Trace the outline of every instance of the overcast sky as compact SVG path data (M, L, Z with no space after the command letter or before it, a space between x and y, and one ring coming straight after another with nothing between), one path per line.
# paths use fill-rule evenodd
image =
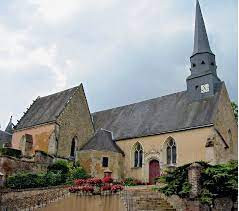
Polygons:
M21 117L23 113L36 97L51 94L83 83L91 112L132 103L143 100L157 97L186 89L186 77L190 74L189 67L189 58L192 54L193 44L193 36L195 9L195 0L80 0L0 0L0 110L0 122L3 130L12 114L14 122ZM205 21L211 48L216 56L219 77L225 81L231 100L237 100L237 9L237 0L200 0L201 6Z

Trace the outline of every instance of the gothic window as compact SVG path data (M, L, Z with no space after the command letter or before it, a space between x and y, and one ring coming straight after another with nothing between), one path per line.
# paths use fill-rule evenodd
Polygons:
M134 167L142 167L143 159L143 149L140 143L137 142L134 147Z
M167 164L176 164L176 159L177 155L176 150L176 144L174 139L170 139L167 143L167 148L166 150L167 154L166 152L167 156Z
M214 62L212 62L211 65L214 66Z
M73 138L71 145L71 150L70 155L71 157L75 157L75 138Z
M108 161L109 161L108 157L103 157L102 162L102 166L104 167L108 167Z
M194 63L191 65L194 67L196 67L196 64Z
M201 64L205 64L204 60L203 62L202 60Z

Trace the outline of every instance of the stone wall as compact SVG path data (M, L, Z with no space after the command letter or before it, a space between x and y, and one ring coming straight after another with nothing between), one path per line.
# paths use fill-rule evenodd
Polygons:
M98 151L91 150L87 151L79 151L78 154L80 164L87 172L89 174L93 177L103 178L104 176L104 170L108 170L112 171L112 177L115 179L119 179L123 178L123 157L121 153L106 151ZM103 157L108 157L108 167L102 167L102 161Z
M7 156L0 156L0 172L4 175L3 180L4 180L9 176L15 173L23 171L36 172L46 172L48 167L49 163L38 162L32 161L28 161L15 158Z
M42 125L26 129L17 131L14 132L12 139L12 147L24 151L26 151L20 147L25 147L25 144L22 144L21 141L22 137L23 137L27 134L32 135L33 141L32 151L31 154L35 154L35 150L41 150L47 153L48 153L48 151L49 141L52 134L55 130L55 124L45 124L47 125Z
M237 160L238 154L237 150L238 148L238 128L231 106L231 102L226 89L225 85L224 83L220 92L220 96L218 102L218 108L215 112L215 116L214 123L215 127L219 132L224 140L226 141L229 146L229 150L224 150L224 152L220 149L219 149L215 152L222 155L222 152L224 155L224 159L220 159L220 162L224 161L225 162L231 159ZM231 137L230 139L229 129L231 132Z
M93 134L94 130L86 98L84 92L82 84L74 94L67 105L62 113L57 120L57 122L59 125L59 130L58 151L57 156L69 158L71 149L72 140L75 138L78 140L76 144L76 149L80 149L89 139Z
M29 209L33 209L45 206L51 202L55 201L68 195L69 195L68 187L64 186L59 186L55 187L36 189L32 189L18 190L10 191L12 190L5 191L1 191L0 189L0 210L8 209L10 210Z

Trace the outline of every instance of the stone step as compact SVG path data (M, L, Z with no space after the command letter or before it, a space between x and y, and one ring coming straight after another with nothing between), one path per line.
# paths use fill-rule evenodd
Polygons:
M150 189L130 189L132 190L127 190L127 194L126 198L130 198L131 202L132 201L134 209L132 210L143 211L176 211L167 201L162 198L158 192L155 192Z

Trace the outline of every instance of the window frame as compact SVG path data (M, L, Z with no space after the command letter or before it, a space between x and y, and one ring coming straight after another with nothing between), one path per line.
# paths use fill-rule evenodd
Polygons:
M143 164L143 153L144 151L142 145L138 142L134 144L132 155L133 155L133 168L142 168Z
M102 167L105 167L106 168L106 167L109 167L109 157L106 157L106 156L102 157ZM105 164L105 162L107 163L107 165L104 165ZM106 162L107 161L107 162Z
M177 163L177 147L176 142L172 137L171 139L167 141L166 146L166 161L167 165L172 166L176 165Z

